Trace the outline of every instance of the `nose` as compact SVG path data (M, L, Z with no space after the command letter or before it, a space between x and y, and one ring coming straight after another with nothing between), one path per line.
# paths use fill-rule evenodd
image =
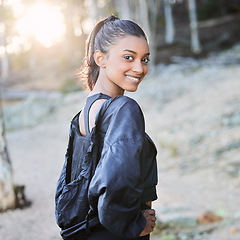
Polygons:
M132 69L132 70L138 74L142 74L144 70L143 71L143 67L142 63L143 65L142 61L134 61L134 63Z

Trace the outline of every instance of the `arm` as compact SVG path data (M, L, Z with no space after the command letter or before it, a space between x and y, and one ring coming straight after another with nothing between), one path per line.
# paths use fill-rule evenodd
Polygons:
M106 119L110 117L108 129L106 133L100 161L93 178L89 190L89 197L93 196L98 197L98 209L99 219L102 225L114 234L129 238L137 238L143 231L146 225L148 216L141 211L141 195L144 187L143 180L141 173L140 158L141 152L144 142L145 135L143 114L136 102L127 98L120 98L118 104L111 103L110 113L106 115Z
M146 220L140 208L141 204L140 200L143 189L143 184L140 172L140 167L138 161L137 162L139 152L138 150L141 145L138 141L126 140L120 141L111 146L109 146L101 160L101 161L97 168L89 189L91 194L100 194L98 200L98 206L97 204L99 220L101 224L112 233L128 238L137 238L141 233L145 227L146 223Z

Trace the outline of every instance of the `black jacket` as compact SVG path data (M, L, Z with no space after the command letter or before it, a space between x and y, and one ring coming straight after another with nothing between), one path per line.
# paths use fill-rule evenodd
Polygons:
M145 132L145 126L143 114L138 104L131 98L124 96L118 96L104 102L100 109L96 119L101 113L101 121L98 126L98 130L102 136L100 142L102 149L100 159L94 175L91 181L88 195L91 208L93 212L98 212L98 216L93 216L95 220L100 222L107 230L113 233L126 238L137 238L144 228L146 221L141 211L144 204L149 201L153 201L157 199L156 188L157 180L156 147L150 138Z

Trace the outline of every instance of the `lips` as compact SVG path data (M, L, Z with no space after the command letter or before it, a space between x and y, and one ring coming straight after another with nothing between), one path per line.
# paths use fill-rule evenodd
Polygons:
M141 79L141 77L138 77L127 75L126 76L130 81L135 83L139 83Z

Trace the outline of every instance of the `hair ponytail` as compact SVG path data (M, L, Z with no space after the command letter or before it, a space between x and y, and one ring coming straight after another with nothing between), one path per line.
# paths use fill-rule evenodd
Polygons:
M104 24L104 20L98 22L89 36L89 37L86 44L86 50L84 62L82 69L80 73L81 81L82 79L85 83L85 87L89 89L90 90L92 90L95 84L99 74L99 67L96 63L94 59L94 52L95 39L96 35L100 29L103 25Z

